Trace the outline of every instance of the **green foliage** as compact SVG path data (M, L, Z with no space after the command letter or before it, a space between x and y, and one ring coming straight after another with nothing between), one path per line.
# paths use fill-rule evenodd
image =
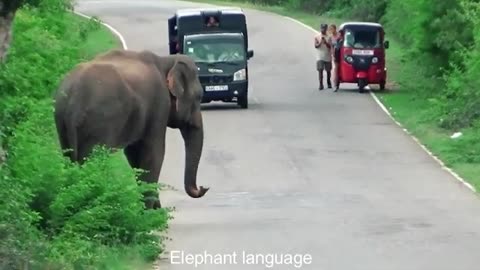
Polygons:
M14 39L7 63L0 68L0 141L8 153L7 163L0 165L0 269L114 269L108 265L115 261L126 269L139 266L146 261L153 260L162 250L161 237L151 232L166 229L169 212L165 210L145 210L141 193L158 187L152 185L139 184L136 173L122 158L121 153L114 153L99 147L83 166L71 163L61 154L53 118L52 95L64 75L78 63L117 44L108 32L103 29L96 20L85 21L66 11L70 2L61 0L45 0L31 3L18 11L14 26Z
M24 0L23 2L26 6L38 8L39 10L50 11L57 11L62 12L68 9L71 9L73 5L73 0Z
M463 1L464 17L471 23L474 36L474 44L460 51L459 55L462 62L461 65L452 64L453 70L445 76L446 86L447 86L443 92L442 101L442 114L444 119L440 124L445 128L456 129L473 126L480 123L480 91L477 90L480 82L480 4L477 2Z
M331 15L343 17L348 17L354 19L368 21L379 21L385 12L388 0L320 0L322 1L314 0L232 0L238 2L248 2L256 5L281 6L301 11L304 11L315 14L323 14L328 13Z
M371 22L379 22L383 18L387 6L388 0L336 0L338 1L333 1L330 7L327 11L331 14L343 18L348 18L352 20L355 20Z
M391 31L412 53L412 57L422 55L431 62L423 64L440 68L434 70L438 75L442 68L448 68L450 63L460 64L459 60L456 56L455 51L471 45L473 32L472 31L471 23L464 15L464 11L457 0L447 0L440 2L429 0L407 0L403 1L391 1L386 12L386 24Z
M8 136L15 127L15 124L25 119L31 107L36 105L34 100L50 97L52 93L61 78L61 74L66 72L79 61L84 60L88 56L81 52L83 44L86 40L86 34L98 29L98 23L72 20L73 15L63 12L55 11L49 14L36 9L26 8L18 12L14 26L14 36L13 43L9 53L9 59L0 72L0 109L0 123L2 123L4 136Z

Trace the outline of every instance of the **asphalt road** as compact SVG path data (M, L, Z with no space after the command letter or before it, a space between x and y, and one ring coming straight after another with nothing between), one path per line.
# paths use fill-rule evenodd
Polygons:
M246 269L411 270L479 270L478 255L480 248L480 204L476 195L456 181L390 120L369 95L350 91L334 93L330 90L318 92L311 31L296 23L279 16L248 10L247 15L251 44L256 54L250 62L251 93L249 110L240 110L233 104L207 104L203 110L206 131L204 151L199 171L198 183L212 188L203 199L189 199L182 189L184 154L183 143L178 131L169 129L165 161L160 180L176 187L178 191L165 191L161 195L163 206L175 206L177 210L169 232L174 241L167 243L168 251L182 251L188 254L237 254L236 261L217 261L216 265L171 264L167 253L160 264L160 269ZM120 31L131 49L149 49L161 54L167 54L167 19L178 8L200 6L196 4L166 0L134 1L82 1L77 10L90 15L97 15ZM311 254L312 263L296 269L293 265L275 265L272 269L263 264L248 265L242 259L242 251L251 254Z

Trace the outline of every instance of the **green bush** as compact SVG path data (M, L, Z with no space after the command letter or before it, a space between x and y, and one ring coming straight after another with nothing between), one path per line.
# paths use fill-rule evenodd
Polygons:
M7 202L22 202L23 214L31 221L27 223L31 231L38 231L39 239L45 239L41 246L44 251L45 257L66 269L70 267L70 263L80 260L91 265L105 259L98 254L97 249L105 249L110 246L119 247L126 246L141 247L145 257L151 259L161 251L160 239L150 231L165 228L167 217L165 210L144 210L141 193L145 189L137 184L135 172L119 160L118 155L113 155L105 149L97 149L90 159L81 167L66 160L59 150L55 132L50 101L44 100L32 109L30 118L18 125L10 144L8 166L10 171L8 182L19 183L12 187L6 187L10 192L1 197ZM16 216L2 217L2 220L16 220ZM17 214L19 209L12 205L11 209L15 209Z
M139 185L136 172L129 167L120 152L114 153L99 147L85 164L80 166L64 158L60 150L53 117L52 95L64 75L78 63L91 57L101 50L96 43L89 40L90 36L97 33L100 28L99 22L81 20L66 11L69 1L50 0L29 3L37 7L25 7L18 11L14 26L14 38L7 63L0 68L0 141L9 154L5 164L0 164L0 269L111 269L114 260L131 266L134 261L151 261L162 251L161 238L154 231L166 229L169 212L165 210L146 210L142 201L142 192L157 187L153 185Z
M372 22L379 22L383 17L388 4L388 0L339 0L335 1L331 1L331 4L327 8L322 10L332 16L336 16L342 18L347 18L351 20L363 21Z
M473 41L473 35L471 22L465 16L464 11L457 0L447 0L440 2L429 0L407 0L403 1L390 1L386 11L385 20L388 28L403 44L410 53L412 58L422 57L423 66L431 68L432 72L438 75L442 75L443 70L449 68L451 64L461 64L461 60L456 53L459 49L471 46Z
M442 128L455 129L474 126L480 128L479 122L480 116L480 91L477 90L480 82L480 3L465 1L463 2L465 19L469 21L472 26L473 33L475 33L473 45L467 47L459 53L462 64L458 65L452 62L453 69L445 78L447 87L444 89L441 104L443 121L439 122Z
M384 13L387 5L388 0L338 0L336 1L330 0L255 0L232 0L230 1L247 2L259 5L280 6L286 7L292 9L309 12L315 14L322 14L329 13L329 15L345 17L358 20L371 21L375 22L380 20Z
M3 66L0 75L0 120L2 124L4 137L9 136L17 123L23 121L28 114L31 106L35 106L35 100L52 97L52 92L61 80L61 76L74 66L78 62L86 59L86 55L81 53L82 44L86 41L86 33L91 32L96 29L92 26L93 22L86 23L78 20L72 20L72 15L65 12L48 13L37 9L25 8L18 12L14 27L14 37L12 46L9 52L8 62ZM4 143L8 143L6 137Z

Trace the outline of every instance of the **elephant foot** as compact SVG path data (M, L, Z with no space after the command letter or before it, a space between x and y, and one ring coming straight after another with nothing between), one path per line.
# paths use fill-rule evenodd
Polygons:
M159 200L158 199L150 198L145 201L145 208L148 209L159 209L161 208L161 204Z
M158 194L154 195L148 194L150 195L145 195L144 200L145 208L148 209L159 209L161 208L161 204L159 199L158 198Z
M156 199L158 200L155 200L153 204L153 208L151 209L159 209L163 208L161 206L160 200Z

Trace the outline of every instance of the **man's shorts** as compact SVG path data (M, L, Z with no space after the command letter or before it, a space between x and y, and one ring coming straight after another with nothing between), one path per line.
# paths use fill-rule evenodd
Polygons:
M324 70L329 71L331 71L332 67L332 63L331 61L327 61L317 60L317 70L320 71Z

